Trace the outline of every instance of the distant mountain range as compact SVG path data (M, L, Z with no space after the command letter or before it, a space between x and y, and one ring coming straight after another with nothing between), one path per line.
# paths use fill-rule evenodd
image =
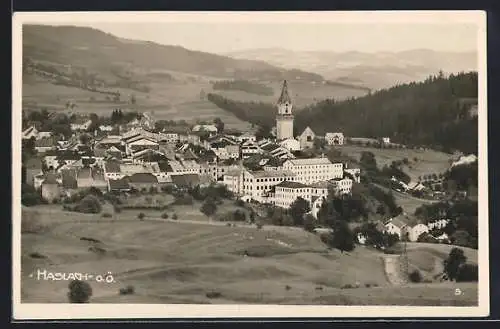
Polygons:
M236 59L225 56L202 52L189 50L179 46L163 45L147 41L126 40L93 28L69 26L23 25L23 57L39 61L84 67L88 70L95 70L102 71L118 65L134 67L149 70L166 70L216 78L256 79L276 81L284 79L292 80L297 78L307 81L322 81L323 79L321 75L301 71L293 68L287 69L258 60Z
M379 52L371 53L354 51L344 52L312 51L296 51L279 48L264 48L262 49L254 49L225 53L224 55L239 59L252 59L266 62L272 65L285 68L294 68L310 72L321 74L325 79L352 84L358 84L373 89L387 88L397 84L423 80L429 76L437 73L441 70L445 73L453 73L473 71L477 71L477 52L442 52L425 49L419 49L397 52Z

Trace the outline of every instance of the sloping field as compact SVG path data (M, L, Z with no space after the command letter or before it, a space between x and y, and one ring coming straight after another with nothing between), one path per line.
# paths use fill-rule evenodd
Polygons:
M263 303L296 304L384 304L405 303L411 305L470 305L476 303L475 298L455 300L448 288L392 287L387 282L380 253L361 247L350 253L327 250L318 237L299 229L273 228L268 226L261 230L252 227L216 225L200 222L166 221L147 219L140 221L126 212L120 213L115 221L92 215L65 213L53 207L37 208L37 218L45 227L44 231L22 235L22 302L66 302L67 281L51 281L37 280L37 270L63 273L78 272L96 275L112 272L115 283L101 283L89 280L94 292L91 302L114 303ZM135 286L135 295L119 295L118 290L128 285ZM209 299L206 294L215 291L221 294L219 299ZM344 285L360 286L354 289L341 289ZM32 258L35 252L44 258ZM96 241L81 240L82 237ZM405 293L402 289L412 290Z
M386 165L390 165L392 161L400 161L407 158L409 162L409 164L402 167L405 172L414 180L417 180L419 176L423 175L444 173L450 166L451 155L445 153L432 150L397 149L384 149L349 145L345 145L338 148L344 153L349 156L359 159L362 152L366 151L371 152L375 155L378 167L381 168Z

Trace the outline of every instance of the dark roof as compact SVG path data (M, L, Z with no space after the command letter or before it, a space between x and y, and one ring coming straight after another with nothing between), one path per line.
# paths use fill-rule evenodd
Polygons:
M183 158L186 160L194 160L198 159L198 155L197 157L191 149L189 149L187 150L183 153Z
M157 177L149 173L136 173L128 177L128 179L130 183L158 183Z
M187 187L199 184L200 180L199 175L197 174L187 174L183 175L175 175L171 176L172 180L173 183L178 186L183 187Z
M305 188L310 186L297 182L288 181L284 181L280 183L275 186L289 188Z
M66 169L61 171L62 177L62 184L64 188L69 189L75 189L78 187L76 178L77 174L76 170L72 169Z
M75 160L75 161L80 159L81 157L82 156L78 154L73 152L66 152L62 153L58 153L56 160Z
M265 151L270 152L279 148L280 148L280 146L275 144L271 144L273 143L260 147Z
M110 179L109 182L109 186L111 190L126 190L130 189L130 186L127 179L123 178L123 179L114 180Z
M267 163L264 165L267 166L278 167L282 165L284 162L284 160L275 157L271 157Z
M281 93L277 103L279 104L290 103L291 103L291 99L289 95L287 82L285 79L284 81Z
M51 173L47 173L45 176L45 179L42 184L58 184L57 180L57 176L55 174Z
M168 161L161 161L157 163L161 172L173 172L173 170Z
M225 140L220 140L222 141L215 142L211 144L211 147L214 148L223 148L229 145L233 145L232 144Z
M77 178L78 179L87 179L92 178L92 173L90 168L82 168L82 169L78 171Z
M26 169L41 169L42 167L42 161L38 158L30 158L26 161L25 165Z
M107 161L105 164L106 173L107 172L113 173L117 173L121 172L120 165L120 163L116 161Z

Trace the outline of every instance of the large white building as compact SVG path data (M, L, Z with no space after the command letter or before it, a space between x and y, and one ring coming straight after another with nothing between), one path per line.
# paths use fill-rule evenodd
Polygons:
M276 136L278 141L287 139L294 138L293 131L294 117L292 113L292 109L293 105L291 99L288 92L288 87L285 79L282 89L281 94L277 102L278 113L276 119Z
M297 181L305 184L309 184L321 181L327 181L333 179L343 178L343 163L332 163L328 158L322 157L320 158L298 159L289 159L284 162L281 169L292 172L298 177Z
M344 195L349 194L352 192L353 180L352 180L348 178L336 178L332 180L331 179L330 183L332 186L337 195Z
M278 207L289 208L295 200L300 197L308 202L311 209L310 213L316 218L319 211L323 203L326 199L328 195L328 182L321 182L308 185L297 182L289 181L283 181L283 182L275 186L275 189L272 203Z
M281 170L266 171L262 170L256 171L250 171L243 168L229 171L224 175L223 181L230 191L240 196L245 196L259 202L271 202L271 193L273 187L285 181L296 181L296 175L292 172Z

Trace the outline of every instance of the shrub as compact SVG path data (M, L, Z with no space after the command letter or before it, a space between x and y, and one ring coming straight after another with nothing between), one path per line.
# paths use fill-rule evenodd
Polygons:
M286 291L291 290L291 286L287 285L286 284L285 289L288 290Z
M182 195L175 198L174 204L181 205L192 205L193 203L193 197L190 195Z
M345 284L345 285L340 288L342 289L350 289L355 288L350 284Z
M109 218L113 216L109 213L103 213L101 216L104 218Z
M169 217L168 213L163 213L161 216L162 219L168 219Z
M137 217L139 220L143 220L145 218L145 214L141 212L141 213L138 214Z
M127 295L134 294L135 292L135 290L134 286L130 285L126 286L128 287L120 288L119 293L122 295Z
M74 280L69 283L68 287L69 291L68 294L68 298L71 303L87 303L92 295L92 288L87 282L78 280Z
M206 297L209 298L219 298L223 295L221 293L216 291L214 291L206 293Z
M256 225L257 229L260 229L258 230L262 229L263 225L262 223L257 223Z
M175 213L174 213L171 218L174 220L177 220L178 218L177 214Z
M477 282L478 280L478 267L477 265L469 264L465 264L461 266L459 270L456 278L456 282Z
M239 199L238 198L235 202L235 205L239 207L244 207L245 204L243 200Z
M422 276L419 270L414 270L409 274L409 278L411 282L415 283L419 283L422 282Z
M82 199L75 208L76 212L87 213L93 213L95 214L101 212L102 208L101 204L98 198L93 195L89 194Z
M48 257L44 255L37 252L33 252L28 255L32 258L39 259L44 259Z

